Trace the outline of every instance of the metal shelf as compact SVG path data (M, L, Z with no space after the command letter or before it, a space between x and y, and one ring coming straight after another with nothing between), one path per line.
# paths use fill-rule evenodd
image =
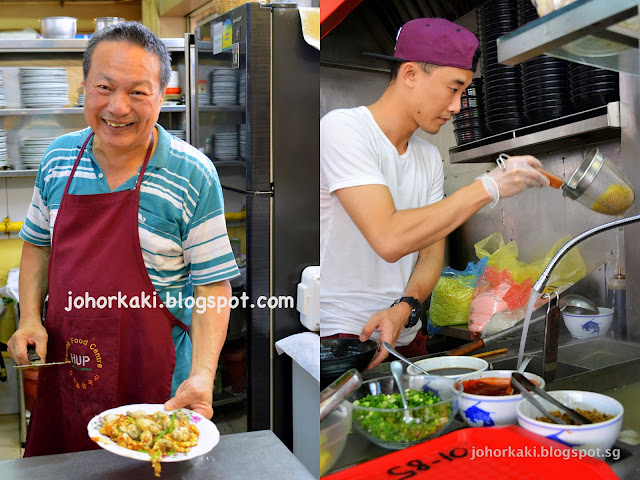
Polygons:
M83 107L54 107L50 108L0 108L0 116L19 116L42 115L83 114L84 110ZM161 112L182 112L186 111L186 106L182 105L175 106L165 106L161 107Z
M201 112L244 112L246 107L243 105L198 105L198 111Z
M38 53L61 52L84 52L88 43L89 39L26 39L22 40L2 39L0 42L0 53ZM185 51L185 38L166 38L161 39L169 51Z
M186 106L184 105L168 105L166 106L162 106L161 109L161 113L164 112L185 112L186 110Z
M629 116L628 108L620 102L612 102L608 105L570 115L557 119L510 131L458 146L450 149L450 163L482 163L495 161L497 155L504 152L511 155L520 154L533 154L544 153L564 148L595 143L620 138L620 129L627 125Z
M223 167L241 167L245 168L247 165L245 161L243 160L216 160L215 158L211 160L213 164L216 168Z
M36 177L38 169L26 169L24 170L0 170L0 178L6 178L27 177Z
M545 54L574 62L639 75L638 37L638 0L578 0L577 1L521 27L497 39L498 62L508 65L515 65L539 55Z
M84 110L83 107L58 107L36 108L28 108L4 108L0 109L0 116L19 116L42 115L76 114L82 114Z

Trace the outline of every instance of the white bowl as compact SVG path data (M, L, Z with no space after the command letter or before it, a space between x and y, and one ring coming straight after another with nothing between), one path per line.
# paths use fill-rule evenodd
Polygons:
M331 469L344 450L348 434L351 429L352 419L352 404L344 400L340 405L325 418L323 420L320 425L320 475L322 476Z
M459 378L470 374L487 370L489 366L488 362L483 359L469 356L441 356L420 360L413 363L427 371L432 375L438 375L450 378ZM411 365L407 367L407 373L414 375L424 373ZM455 373L452 369L469 369L469 372L459 372Z
M589 456L600 457L605 457L605 450L611 448L620 433L624 411L623 407L617 400L602 394L587 391L561 390L548 392L552 396L569 407L574 409L579 408L587 410L595 409L602 413L615 416L611 419L599 423L574 426L553 424L540 421L535 419L544 416L535 407L525 400L521 401L517 406L517 419L520 427L577 449L585 451ZM537 400L550 411L556 411L560 409L536 395Z
M460 414L467 424L472 427L497 426L517 424L516 406L523 398L521 394L494 396L472 394L464 391L460 397L459 410ZM512 373L516 370L497 370L495 371L485 371L467 375L460 379L463 385L471 380L487 379L492 378L504 379L505 385L509 383ZM544 389L545 383L541 377L525 371L524 376Z
M613 309L602 307L598 307L599 315L584 315L563 313L564 322L572 337L579 339L586 339L591 338L604 337L611 326L613 318Z

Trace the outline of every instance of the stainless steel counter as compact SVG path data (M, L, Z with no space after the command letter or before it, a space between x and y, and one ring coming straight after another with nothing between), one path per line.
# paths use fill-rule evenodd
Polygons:
M608 338L589 340L578 340L571 338L567 331L562 331L559 344L557 378L552 382L547 384L546 390L587 390L604 393L618 399L625 408L624 428L640 431L640 411L634 389L627 398L615 389L630 384L640 386L640 344L619 341ZM376 446L355 431L348 436L344 451L329 474L393 452ZM608 462L615 474L622 480L636 480L640 471L640 445L632 446L619 441L614 446L621 449L621 460ZM489 360L492 369L514 369L516 364L519 338L501 340L494 345L483 348L479 352L507 347L510 352L492 356ZM529 364L528 371L538 374L542 374L542 356L543 335L538 333L528 336L526 353L535 355L534 360ZM366 379L389 375L389 363L384 363L374 369L364 372L362 376ZM444 433L467 427L459 414Z
M236 479L267 480L282 478L299 480L314 479L314 477L279 439L272 431L260 431L226 435L221 436L219 444L207 454L188 461L162 464L161 478L165 480L232 480ZM104 450L82 452L0 461L0 479L13 480L25 479L36 480L85 480L90 478L96 480L125 480L129 479L144 480L155 480L151 464L119 456Z

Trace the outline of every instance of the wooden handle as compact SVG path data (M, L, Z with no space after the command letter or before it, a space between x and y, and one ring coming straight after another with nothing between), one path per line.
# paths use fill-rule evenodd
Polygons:
M509 350L506 348L502 348L500 349L494 350L477 354L471 355L472 357L481 358L498 354L507 352Z
M564 185L564 181L562 178L555 175L540 168L541 169L537 169L538 171L550 180L550 186L554 188L559 189Z
M480 339L476 339L471 342L450 350L446 352L446 355L452 356L456 356L465 355L469 353L477 350L484 347L484 340Z

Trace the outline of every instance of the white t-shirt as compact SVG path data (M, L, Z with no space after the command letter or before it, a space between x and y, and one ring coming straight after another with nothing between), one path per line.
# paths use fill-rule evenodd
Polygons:
M343 208L335 193L337 189L372 184L385 185L389 188L396 208L400 210L421 207L443 199L443 170L441 157L436 147L415 135L409 141L407 151L401 155L379 127L368 109L364 107L331 111L320 120L320 247L321 281L320 310L321 335L326 336L341 333L360 334L363 327L373 314L391 306L394 300L402 296L417 261L418 252L406 255L395 263L388 263L376 253ZM420 321L415 327L403 330L397 345L402 346L410 343L421 326ZM377 330L371 338L379 338Z

